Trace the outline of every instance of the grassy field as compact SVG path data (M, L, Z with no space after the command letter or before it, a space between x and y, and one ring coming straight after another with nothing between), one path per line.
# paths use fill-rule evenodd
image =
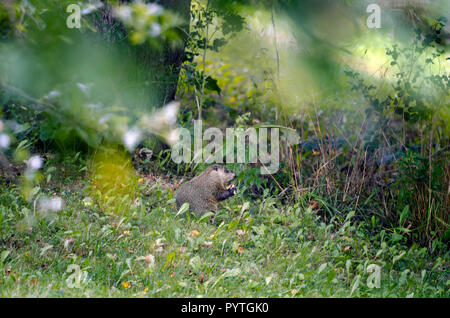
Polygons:
M450 50L448 19L449 1L388 1L372 12L368 1L289 0L267 1L177 0L166 1L0 0L0 297L450 297ZM186 205L177 210L174 193L180 184L199 174L211 163L224 163L235 172L236 195L221 203L219 212L200 216L190 214Z
M185 213L177 213L172 192L165 184L139 175L138 197L131 206L121 211L120 215L103 211L88 194L90 186L86 178L75 179L65 178L65 184L43 186L36 195L59 195L65 202L63 210L45 215L37 213L35 201L30 203L22 199L19 186L1 186L0 192L0 297L261 297L450 297L449 251L402 245L395 241L388 231L372 231L370 225L354 221L350 212L344 219L334 219L324 223L314 207L298 201L286 204L270 196L249 203L241 193L225 202L213 221L210 217L201 218Z

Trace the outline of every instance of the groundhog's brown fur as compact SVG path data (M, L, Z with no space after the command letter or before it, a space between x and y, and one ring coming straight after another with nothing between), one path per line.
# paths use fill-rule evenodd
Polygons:
M176 194L176 202L178 210L184 203L189 202L189 210L201 215L207 212L217 212L217 203L230 197L236 193L236 190L233 185L228 189L226 188L236 176L234 172L218 163L210 166L202 173L190 181L183 184L178 190Z

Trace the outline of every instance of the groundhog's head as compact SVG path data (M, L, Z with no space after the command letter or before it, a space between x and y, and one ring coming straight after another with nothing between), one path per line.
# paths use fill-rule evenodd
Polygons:
M215 180L217 179L222 189L226 189L229 184L235 179L236 175L232 170L218 164L211 165L213 166L208 167L209 173L213 178Z

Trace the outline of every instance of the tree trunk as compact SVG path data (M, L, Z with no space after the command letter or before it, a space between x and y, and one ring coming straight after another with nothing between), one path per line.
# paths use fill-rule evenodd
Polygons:
M188 33L189 33L190 12L190 0L162 0L160 1L155 1L167 9L171 10L179 15L186 22L180 29L178 33L182 40L182 44L176 47L171 46L169 42L164 42L161 49L153 47L150 43L146 42L140 45L133 46L128 42L126 42L127 50L131 56L136 62L136 74L144 72L144 82L149 84L144 88L151 91L148 95L150 99L145 102L151 107L159 107L175 99L179 75L184 56L184 52ZM125 43L126 31L123 25L113 17L111 6L106 3L100 10L96 25L106 41L118 43ZM121 0L122 3L128 3L131 1Z
M182 63L183 63L185 46L186 46L187 36L189 33L190 11L190 0L162 0L162 4L165 8L169 8L173 10L179 14L187 23L182 27L183 31L179 33L183 40L183 44L175 48L171 48L166 44L164 51L164 65L167 67L173 67L167 72L171 74L173 79L168 83L165 92L163 102L174 100L176 95L177 85Z

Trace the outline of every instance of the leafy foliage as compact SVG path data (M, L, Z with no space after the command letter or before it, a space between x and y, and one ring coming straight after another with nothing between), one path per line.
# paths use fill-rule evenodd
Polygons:
M191 0L189 29L179 8L163 6L149 1L81 1L81 29L68 29L66 8L72 1L0 1L0 271L0 296L129 296L184 297L189 296L268 297L448 297L450 152L448 49L445 17L430 19L437 12L408 8L414 21L402 18L403 27L393 18L392 30L364 30L361 1L247 1ZM204 120L205 126L243 128L281 127L279 171L269 176L259 174L261 163L227 164L236 174L238 194L222 204L218 213L195 217L186 205L176 212L174 198L178 185L207 167L207 163L173 163L169 146L177 139L176 124L192 130L195 117ZM406 34L407 42L387 34L391 31L395 34ZM288 142L290 134L301 137L296 144ZM143 160L137 157L142 149L151 154Z

